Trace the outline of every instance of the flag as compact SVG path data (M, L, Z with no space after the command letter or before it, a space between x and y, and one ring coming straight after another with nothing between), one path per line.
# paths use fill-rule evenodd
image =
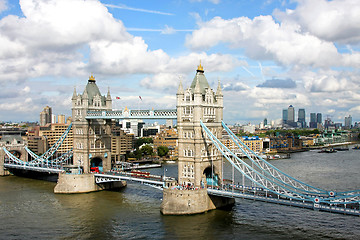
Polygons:
M120 97L116 96L116 99L120 99Z
M139 96L139 99L142 100L141 96Z

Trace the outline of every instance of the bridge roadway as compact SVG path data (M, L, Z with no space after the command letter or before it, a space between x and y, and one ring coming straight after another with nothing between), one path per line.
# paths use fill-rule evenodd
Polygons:
M36 166L27 165L23 165L8 163L4 163L4 167L8 169L12 169L11 168L15 169L19 169L38 172L56 173L61 173L65 171L59 167L55 169L53 165L51 169L49 166L40 164Z
M225 197L246 199L267 202L296 207L305 208L315 210L328 212L337 213L348 215L360 216L360 210L351 208L331 206L329 205L317 204L312 202L298 201L297 200L281 198L277 195L269 193L268 194L258 188L250 187L244 187L243 189L219 188L220 189L208 187L207 191L209 195L221 196ZM256 192L256 189L261 191Z
M167 180L171 180L169 181L176 180L174 178L156 175L146 175L146 174L139 171L138 173L134 172L118 172L100 173L96 173L94 174L96 183L103 183L108 182L125 180L126 181L131 181L150 186L161 190L164 188L166 179Z

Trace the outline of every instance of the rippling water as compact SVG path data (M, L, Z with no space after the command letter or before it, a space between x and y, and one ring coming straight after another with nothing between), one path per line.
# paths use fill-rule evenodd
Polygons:
M247 200L237 200L234 208L230 211L215 210L207 213L190 216L162 216L159 211L163 192L145 186L129 183L127 187L119 192L105 191L85 194L63 195L53 193L54 183L17 177L0 177L0 239L179 239L330 239L358 239L360 235L360 217L347 216ZM349 190L360 189L360 151L351 150L329 154L321 154L314 151L292 154L291 159L277 160L270 162L287 173L309 184L329 190ZM177 164L170 164L161 169L151 169L154 174L163 174L166 169L166 175L177 176ZM228 176L231 168L226 164Z

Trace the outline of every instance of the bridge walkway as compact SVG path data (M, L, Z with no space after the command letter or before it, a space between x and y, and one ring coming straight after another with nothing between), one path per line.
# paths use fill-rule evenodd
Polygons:
M309 209L328 212L334 213L338 213L347 215L360 216L360 211L358 203L352 204L342 205L337 205L335 206L324 203L316 203L309 201L301 201L296 199L286 198L282 197L284 196L277 195L258 187L236 186L232 187L230 184L225 187L208 186L207 192L210 195L220 196L234 198L246 199L278 204L296 207Z
M165 182L168 181L175 181L175 179L170 177L155 175L151 175L150 173L138 171L133 172L117 171L118 172L100 173L95 173L95 180L97 184L102 183L116 181L123 181L121 180L135 182L153 187L162 190L165 186Z

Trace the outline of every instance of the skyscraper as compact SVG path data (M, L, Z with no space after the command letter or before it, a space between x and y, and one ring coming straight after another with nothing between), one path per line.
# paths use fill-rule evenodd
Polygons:
M288 119L288 110L287 109L283 109L282 118L283 125L284 124L286 124Z
M298 112L298 121L301 125L302 128L305 128L306 127L305 114L305 109L299 109Z
M310 120L309 127L312 128L316 128L317 126L316 120L317 121L316 117L316 113L310 113Z
M53 122L51 121L52 115L52 108L48 106L46 106L40 114L40 126L45 126L47 124Z
M322 124L322 114L321 113L317 113L316 118L317 119L316 122Z
M348 117L345 117L345 128L350 129L352 125L352 118L350 114Z
M288 108L288 117L287 121L290 122L295 122L295 111L293 106L291 104Z

